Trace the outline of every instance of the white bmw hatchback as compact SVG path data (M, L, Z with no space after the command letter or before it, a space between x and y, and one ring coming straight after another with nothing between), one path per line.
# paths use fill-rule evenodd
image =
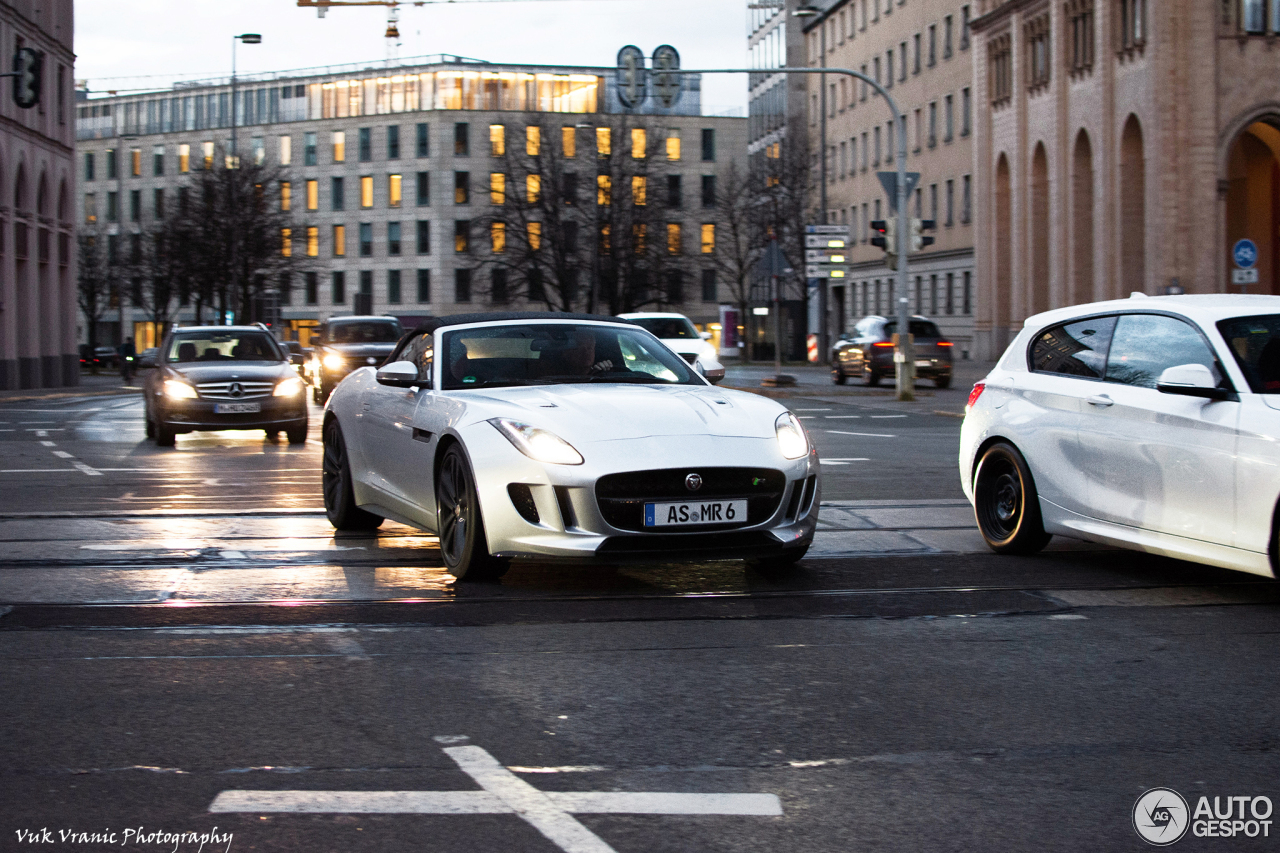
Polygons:
M1277 513L1280 506L1280 296L1196 295L1135 298L1056 309L1029 318L993 371L972 389L962 430L959 462L962 484L988 546L1000 553L1034 553L1057 534L1268 576L1277 577Z

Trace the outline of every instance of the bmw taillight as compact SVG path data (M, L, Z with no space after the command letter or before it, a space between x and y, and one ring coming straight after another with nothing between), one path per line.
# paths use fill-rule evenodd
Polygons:
M982 394L986 386L982 381L974 385L968 398L965 409L966 416Z

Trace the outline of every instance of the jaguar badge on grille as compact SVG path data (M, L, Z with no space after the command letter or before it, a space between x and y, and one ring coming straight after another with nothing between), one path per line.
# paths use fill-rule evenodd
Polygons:
M694 473L689 473L685 479L685 486L690 491L697 491L703 486L703 480L700 474Z

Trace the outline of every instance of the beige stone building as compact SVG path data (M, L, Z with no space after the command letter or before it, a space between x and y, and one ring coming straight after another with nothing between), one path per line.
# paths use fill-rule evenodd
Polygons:
M975 284L973 206L973 67L969 24L975 4L940 0L839 0L806 20L807 64L862 71L887 87L908 121L908 170L921 173L920 183L910 202L910 216L936 220L935 244L911 256L909 290L912 311L934 318L957 345L957 353L968 358L972 350ZM844 284L832 282L828 321L837 333L866 315L891 313L895 273L886 266L883 251L870 245L869 221L889 216L888 199L875 173L895 170L896 138L890 110L871 88L847 76L825 75L825 94L818 75L808 75L809 134L816 178L822 171L818 155L825 134L827 222L850 225L853 242L849 275Z
M995 357L1028 315L1044 309L1143 292L1234 292L1231 245L1245 237L1258 245L1258 282L1248 290L1280 294L1280 2L1269 0L978 0L972 25L974 43L977 314L975 326L978 357Z

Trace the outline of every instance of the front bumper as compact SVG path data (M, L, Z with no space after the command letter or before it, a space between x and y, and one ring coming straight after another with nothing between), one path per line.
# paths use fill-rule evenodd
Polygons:
M264 397L241 401L260 403L260 412L238 413L217 413L214 406L230 402L199 399L165 401L159 405L157 420L177 432L249 429L283 429L307 423L308 415L305 394L298 394L291 398L279 397Z

